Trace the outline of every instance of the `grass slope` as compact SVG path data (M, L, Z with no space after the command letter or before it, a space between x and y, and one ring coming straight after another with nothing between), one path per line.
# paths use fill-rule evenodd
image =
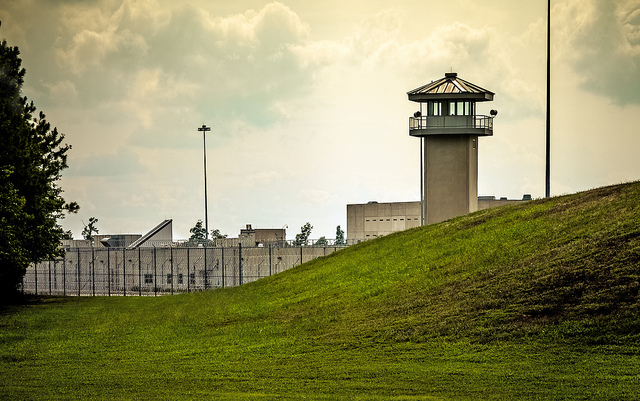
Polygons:
M640 324L638 296L640 277L640 186L639 182L483 211L438 224L397 233L345 249L270 278L236 288L155 298L37 298L29 305L4 308L0 317L0 399L403 399L635 399L640 397Z

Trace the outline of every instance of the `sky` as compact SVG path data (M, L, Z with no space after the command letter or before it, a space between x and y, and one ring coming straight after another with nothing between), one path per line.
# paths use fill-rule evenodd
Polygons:
M0 38L19 48L26 72L23 92L72 145L61 183L66 200L80 203L80 213L66 217L60 224L77 238L90 217L97 217L100 234L144 233L165 219L173 219L174 238L186 238L198 219L204 220L203 136L198 127L211 126L206 138L209 225L234 238L247 223L256 228L286 228L290 240L307 221L313 225L311 238L335 238L337 224L346 231L346 204L420 200L419 140L408 135L408 119L418 107L407 99L406 92L452 73L495 93L494 101L478 104L479 115L498 109L493 135L479 140L479 194L521 199L524 193L544 197L545 157L546 33L547 1L477 0L327 0L311 2L303 0L262 1L86 0L0 0ZM551 196L640 179L640 0L551 0Z

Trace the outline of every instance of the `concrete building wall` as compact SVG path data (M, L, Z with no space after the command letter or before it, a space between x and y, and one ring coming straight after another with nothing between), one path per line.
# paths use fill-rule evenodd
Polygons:
M531 195L525 194L522 199L513 199L501 198L497 199L493 196L478 196L478 210L482 210L494 207L497 207L510 204L516 204L525 201L531 200Z
M383 203L371 202L366 204L355 204L347 205L347 238L352 239L371 239L380 236L415 227L420 226L420 202L405 202Z
M469 135L433 135L424 137L424 153L425 157L424 178L425 201L424 206L425 223L430 224L439 222L478 210L477 197L478 163L477 136Z
M254 243L253 245L283 244L286 240L286 229L283 228L259 229L258 228L254 229L251 224L247 224L245 229L241 229L240 233L239 238L251 238Z
M413 202L404 202L384 203L370 202L366 204L353 204L347 205L347 237L349 241L354 241L371 239L398 231L420 226L420 201ZM524 195L522 200L516 200L503 198L497 199L493 196L481 196L476 198L477 210L481 210L531 200L530 195Z

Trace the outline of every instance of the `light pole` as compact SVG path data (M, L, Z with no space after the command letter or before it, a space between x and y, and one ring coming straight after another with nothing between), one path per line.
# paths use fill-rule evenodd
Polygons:
M200 126L197 130L203 132L203 138L204 160L204 198L205 220L205 240L209 239L208 238L208 220L207 197L207 176L206 153L206 132L212 129L203 124L201 128Z
M550 18L551 0L548 0L547 15L547 62L546 69L547 67L546 86L546 142L545 169L545 197L550 197L550 111L550 40Z

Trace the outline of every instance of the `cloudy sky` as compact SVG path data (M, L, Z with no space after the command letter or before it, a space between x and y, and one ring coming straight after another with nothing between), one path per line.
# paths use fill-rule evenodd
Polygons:
M248 222L259 228L288 227L288 237L293 238L307 220L314 226L312 237L334 238L337 224L345 229L347 203L410 201L419 199L419 140L408 136L408 118L418 107L407 99L406 92L452 72L497 94L493 102L479 105L480 115L497 108L494 136L479 140L479 194L521 198L526 192L537 198L544 195L546 31L546 0L341 0L224 1L124 0L0 0L0 37L19 47L27 73L23 92L65 136L72 148L62 182L66 198L82 205L79 214L66 218L62 224L79 238L84 222L95 215L101 233L144 233L166 218L174 218L174 237L186 238L196 221L203 218L203 137L197 130L203 123L213 128L207 135L209 226L235 237ZM552 196L640 178L640 0L552 0Z

